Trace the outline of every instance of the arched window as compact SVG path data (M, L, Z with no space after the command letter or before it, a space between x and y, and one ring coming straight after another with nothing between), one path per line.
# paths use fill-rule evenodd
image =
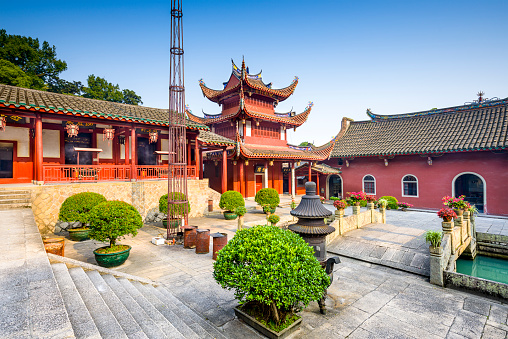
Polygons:
M418 197L418 181L416 177L412 175L407 175L403 177L402 182L402 186L403 193L402 191L402 196L413 197Z
M375 195L376 193L376 189L375 178L371 175L365 175L363 179L363 189L365 193L371 195Z

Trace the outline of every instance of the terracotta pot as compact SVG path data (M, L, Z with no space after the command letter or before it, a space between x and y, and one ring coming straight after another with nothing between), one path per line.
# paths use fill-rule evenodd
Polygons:
M65 242L64 237L53 237L51 238L43 238L44 247L46 252L61 256L65 256L64 255Z
M443 217L443 221L446 222L450 222L452 219L452 217Z
M355 202L355 206L360 206L361 204L361 202L357 201L359 202Z
M461 209L454 209L454 211L457 215L458 216L462 216L464 211Z

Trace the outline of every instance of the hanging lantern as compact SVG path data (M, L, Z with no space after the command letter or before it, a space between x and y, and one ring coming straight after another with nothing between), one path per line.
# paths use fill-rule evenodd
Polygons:
M5 116L1 116L3 117L0 117L0 129L1 131L5 131L6 125L6 120Z
M110 141L114 139L114 134L115 130L112 128L108 128L110 129L104 129L103 132L103 140L107 140Z
M69 137L74 137L78 135L79 131L79 126L75 124L67 124L65 128L67 132Z
M235 159L233 162L233 165L237 165L237 161Z
M297 166L300 166L301 165L301 161L299 159L297 162Z
M256 126L259 126L259 120L256 120Z
M270 160L269 163L270 166L273 166L274 165L274 161L272 160Z
M158 139L158 132L156 131L152 131L154 132L149 132L149 143L156 143Z
M245 161L245 165L249 165L249 161L247 158Z
M427 160L428 165L432 165L433 162L431 157L428 157Z
M388 166L388 159L384 159L384 165L387 166Z

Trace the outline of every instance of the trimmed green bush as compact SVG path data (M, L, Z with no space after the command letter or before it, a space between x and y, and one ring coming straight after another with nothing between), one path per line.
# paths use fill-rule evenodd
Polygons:
M398 208L398 202L396 198L392 196L383 196L379 199L384 199L388 201L387 208L397 210Z
M78 221L82 223L82 224L86 224L90 222L89 218L90 211L97 205L107 200L102 194L91 192L83 192L71 196L66 199L61 206L59 212L59 220L66 222L73 222Z
M143 226L142 218L138 211L131 205L122 201L106 201L95 206L90 213L90 226L91 230L89 236L93 239L103 242L109 241L111 247L115 246L117 240L129 234L133 236L137 236L137 230Z
M255 200L259 205L264 206L268 205L272 208L270 209L275 209L279 204L280 200L278 192L275 189L271 188L263 188L258 191L255 196Z
M187 200L187 204L176 204L171 206L169 215L175 217L183 216L185 211L185 206L187 206L187 214L191 211L189 202ZM159 211L164 214L168 215L168 194L164 194L159 200ZM187 199L183 193L177 192L172 192L171 195L175 199L183 201Z
M235 208L234 213L241 217L245 215L247 213L247 209L243 206L240 206Z
M268 326L272 328L290 318L303 307L308 305L309 301L316 301L322 298L325 291L330 283L330 279L314 256L314 250L296 233L273 226L256 226L251 228L239 231L218 254L213 273L215 279L223 288L234 290L236 298L241 305L247 306L258 307L263 315Z
M220 199L219 206L222 210L233 212L236 208L241 206L245 206L245 202L243 197L240 192L235 191L233 190L229 190L231 191L227 191L222 194Z
M267 218L268 222L270 222L272 226L276 226L276 224L280 221L280 217L278 215L274 214L270 214Z

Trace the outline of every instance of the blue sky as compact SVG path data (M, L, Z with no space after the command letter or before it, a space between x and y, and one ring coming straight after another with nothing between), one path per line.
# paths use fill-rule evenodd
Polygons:
M458 105L474 100L478 91L483 90L487 97L508 97L508 19L508 1L285 1L183 1L186 101L195 114L219 112L221 107L204 99L197 82L201 77L209 87L220 89L231 73L231 58L239 65L243 55L252 74L262 69L264 82L273 82L273 87L285 87L298 75L299 83L293 96L278 105L277 111L303 111L310 100L315 103L308 121L289 136L291 142L312 141L320 145L338 133L342 116L365 121L367 107L377 114L395 114ZM68 62L68 70L61 75L65 79L86 82L87 76L93 73L141 95L145 106L168 108L170 1L87 1L24 1L4 3L0 24L8 33L37 37L56 46L58 56Z

